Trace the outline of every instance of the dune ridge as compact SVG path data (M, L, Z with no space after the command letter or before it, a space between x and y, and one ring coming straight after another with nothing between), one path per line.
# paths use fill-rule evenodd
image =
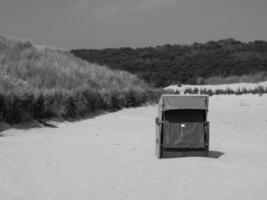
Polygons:
M11 38L4 36L0 36L0 121L12 123L17 123L37 119L50 118L54 117L59 118L65 118L85 115L100 110L110 110L119 109L125 107L137 106L155 99L154 90L136 76L120 70L112 70L105 66L101 66L83 61L70 53L61 49L51 48L41 48L35 45L30 40L22 40L15 38Z

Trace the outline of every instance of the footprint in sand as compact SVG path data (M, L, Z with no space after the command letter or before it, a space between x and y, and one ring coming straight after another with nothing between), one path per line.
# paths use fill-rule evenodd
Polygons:
M239 104L241 105L239 106L251 106L248 104L244 104L243 102Z

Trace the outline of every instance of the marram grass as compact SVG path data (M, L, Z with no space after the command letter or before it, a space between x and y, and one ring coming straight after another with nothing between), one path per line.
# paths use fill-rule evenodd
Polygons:
M39 48L30 42L17 39L11 39L0 35L0 121L4 121L10 123L18 123L28 121L33 119L68 118L80 117L101 110L116 110L125 107L129 107L138 106L148 102L152 102L158 98L160 91L151 88L136 76L123 71L113 71L107 67L89 63L73 56L68 52L63 50L48 48Z

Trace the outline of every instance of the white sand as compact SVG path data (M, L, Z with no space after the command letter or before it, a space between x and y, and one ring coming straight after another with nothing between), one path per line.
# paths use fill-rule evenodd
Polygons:
M182 93L183 93L185 89L192 89L196 88L201 89L210 89L214 91L218 89L222 89L223 90L228 89L228 88L233 90L236 91L239 89L241 90L244 88L248 90L251 90L256 88L260 86L264 88L267 88L267 81L263 82L257 83L243 83L227 84L209 85L180 85L182 86L175 85L171 85L163 89L168 90L175 91L179 91Z
M156 114L156 106L150 106L124 110L77 122L60 123L57 128L37 128L25 130L18 130L12 129L2 132L6 137L0 137L0 200L87 200L91 199L112 200L160 200L164 199L173 200L190 200L197 199L214 200L219 199L226 200L230 199L237 200L267 199L267 95L260 96L254 95L245 96L215 96L210 99L210 108L209 119L211 123L210 140L211 150L225 153L221 157L217 158L192 157L157 160L154 151L154 118Z

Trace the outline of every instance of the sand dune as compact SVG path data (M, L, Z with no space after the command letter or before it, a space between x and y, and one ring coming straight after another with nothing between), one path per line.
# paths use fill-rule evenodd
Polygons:
M149 199L158 200L167 199L171 200L184 199L188 200L199 199L229 199L238 200L265 199L267 195L266 187L267 183L267 133L267 95L260 96L254 95L240 96L215 96L210 98L210 104L209 119L211 123L210 137L211 153L211 158L192 157L157 160L154 151L154 118L157 112L157 105L126 109L116 112L77 122L58 123L56 128L43 127L24 130L10 129L2 132L3 137L0 137L0 200L67 200L112 199L116 200L135 199L144 200Z

